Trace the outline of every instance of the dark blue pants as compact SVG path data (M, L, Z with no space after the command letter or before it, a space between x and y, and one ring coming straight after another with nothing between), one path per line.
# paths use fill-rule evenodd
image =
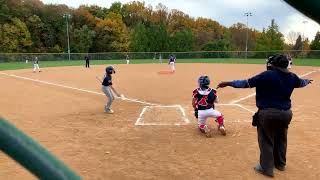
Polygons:
M258 115L258 119L259 119L257 128L258 136L258 140L260 151L260 164L264 171L269 174L273 174L273 167L284 167L286 164L287 139L288 127L292 118L292 110L286 110L288 111L273 109L262 109L264 110L259 110Z
M86 60L86 68L90 68L89 60Z

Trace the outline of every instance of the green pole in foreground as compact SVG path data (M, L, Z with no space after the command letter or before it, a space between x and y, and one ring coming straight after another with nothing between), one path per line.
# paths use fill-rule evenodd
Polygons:
M43 147L21 131L7 121L0 117L0 149L23 166L40 179L51 180L78 180L82 179L75 173L70 169L62 162L55 157Z

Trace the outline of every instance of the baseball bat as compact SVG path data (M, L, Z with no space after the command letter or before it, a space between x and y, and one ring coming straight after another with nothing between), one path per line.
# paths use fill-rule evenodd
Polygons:
M119 94L121 95L117 98L123 99L126 97L122 94ZM101 84L102 82L102 81L97 75L96 78Z
M101 84L102 82L102 81L97 75L96 78Z

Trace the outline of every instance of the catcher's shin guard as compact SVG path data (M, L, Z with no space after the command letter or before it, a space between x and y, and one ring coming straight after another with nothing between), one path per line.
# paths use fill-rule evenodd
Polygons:
M222 115L218 117L217 118L216 120L219 125L219 126L224 125L224 117Z

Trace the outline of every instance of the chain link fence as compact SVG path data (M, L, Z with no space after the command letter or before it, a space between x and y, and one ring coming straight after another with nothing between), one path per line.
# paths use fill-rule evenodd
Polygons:
M246 58L251 59L264 59L274 54L290 54L293 58L306 59L320 59L320 50L311 50L307 51L247 51L249 52L241 51L209 51L187 52L118 52L96 53L70 53L70 60L83 60L85 56L89 56L91 60L125 60L128 54L129 59L167 59L170 54L174 54L178 59L190 59L213 58L230 58L237 59L235 58L244 59ZM62 61L69 60L69 55L66 53L2 53L0 56L0 62L18 62L33 61L36 56L40 61Z

